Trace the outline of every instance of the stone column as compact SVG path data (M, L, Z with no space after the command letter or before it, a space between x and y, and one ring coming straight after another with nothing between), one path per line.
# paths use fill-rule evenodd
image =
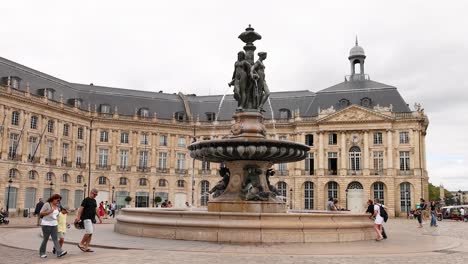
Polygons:
M152 172L156 172L156 168L158 167L157 160L157 151L156 146L158 133L151 133L152 137L151 138L151 154L149 167L153 169L151 169Z
M137 147L139 143L139 139L138 138L139 134L138 131L130 131L131 137L132 146L130 162L129 166L132 168L131 171L135 171L137 170L138 162L138 149Z
M28 159L28 154L29 154L27 150L29 140L29 136L28 131L30 127L28 124L29 113L26 113L26 111L22 111L22 116L23 118L21 126L22 131L19 133L22 133L20 145L21 151L20 153L22 158L22 162L26 162Z
M111 152L110 155L111 156L110 163L109 165L111 166L113 170L115 170L117 166L118 156L117 151L118 153L117 145L119 144L118 137L120 130L114 130L112 129L108 132L112 133L110 135L110 142L112 146L110 152Z
M387 175L394 175L393 168L394 170L393 161L393 144L392 140L393 134L391 130L387 130Z
M364 140L363 161L363 175L368 175L370 174L369 165L369 131L364 131Z
M345 176L347 175L347 168L346 163L347 159L346 155L347 151L346 142L346 133L344 130L341 134L340 149L341 149L340 156L340 174L338 175Z
M421 162L420 151L420 131L418 130L411 130L412 132L411 139L410 143L414 150L414 157L410 156L411 163L410 161L411 166L410 169L413 169L414 175L421 175L421 170L420 166Z
M324 133L320 131L320 132L316 133L319 135L319 140L318 159L318 167L317 174L318 176L322 176L325 175L324 158L325 153L324 152L324 148L323 135Z
M1 108L3 113L2 120L2 132L2 146L1 151L2 155L1 159L6 160L8 157L8 143L9 145L8 138L8 124L10 124L10 118L9 116L10 114L7 107L3 105L0 106Z

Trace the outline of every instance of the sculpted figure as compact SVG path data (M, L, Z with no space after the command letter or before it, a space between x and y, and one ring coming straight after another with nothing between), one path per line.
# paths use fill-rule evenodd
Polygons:
M255 104L259 110L264 112L263 107L268 99L270 92L267 84L265 78L265 67L263 62L267 57L267 52L259 52L258 54L259 58L251 68L251 75L254 80L256 87L256 91L254 92L255 100Z
M246 56L244 51L240 51L238 54L238 59L235 63L235 69L233 73L232 81L227 85L231 86L234 85L234 97L238 102L238 109L242 109L247 107L248 90L250 83L250 69L251 67L249 63L245 58Z
M262 170L257 167L251 166L249 166L244 169L248 172L246 179L242 185L241 192L244 196L245 200L268 200L269 194L268 192L264 192L263 188L261 185L260 180L260 176L262 172Z
M219 173L222 178L209 192L211 195L212 193L213 198L215 198L219 196L224 192L228 185L230 177L230 171L228 168L224 167L219 170Z
M266 172L266 179L268 187L273 197L281 195L281 194L277 189L275 186L271 185L269 178L269 177L274 176L275 172L274 170L270 168Z

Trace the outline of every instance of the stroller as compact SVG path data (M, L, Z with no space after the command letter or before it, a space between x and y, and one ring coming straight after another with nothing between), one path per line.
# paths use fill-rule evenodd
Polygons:
M0 209L0 224L4 224L7 225L9 224L9 220L7 219L8 215L8 213L2 209L1 211Z

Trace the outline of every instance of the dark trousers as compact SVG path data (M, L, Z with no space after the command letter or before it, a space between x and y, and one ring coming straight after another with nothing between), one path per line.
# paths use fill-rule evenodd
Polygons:
M54 244L54 246L56 250L57 256L61 254L62 250L59 244L58 239L58 230L57 226L42 226L43 238L39 251L40 255L42 255L46 254L46 248L49 237L51 237Z
M114 219L115 217L115 210L111 210L112 216Z
M387 239L387 237L383 224L382 226L382 237L385 239Z

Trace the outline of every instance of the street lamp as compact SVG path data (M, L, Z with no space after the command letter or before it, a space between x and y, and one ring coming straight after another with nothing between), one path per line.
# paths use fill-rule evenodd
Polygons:
M115 186L112 186L112 197L111 204L114 200L114 196Z
M459 196L458 194L459 205L461 205L461 196L462 192L460 189L458 192Z
M8 215L9 213L9 204L10 192L12 181L13 183L11 176L8 181L8 191L7 198L6 211Z
M153 192L153 207L155 207L155 192L156 188L154 187L152 188Z
M348 210L348 189L345 190L346 196L346 210Z
M52 195L53 182L51 181L49 185L50 185L50 193L49 197L53 196Z
M86 192L87 184L85 183L83 186L84 188L83 197L84 195L83 199L84 199Z
M191 185L192 187L191 193L192 207L195 203L195 199L194 197L195 189L195 158L193 158L192 161ZM195 126L194 124L193 131L193 137L192 144L196 143L197 141L196 137L195 136Z
M290 191L290 210L292 210L293 204L293 190L291 187L289 191Z

